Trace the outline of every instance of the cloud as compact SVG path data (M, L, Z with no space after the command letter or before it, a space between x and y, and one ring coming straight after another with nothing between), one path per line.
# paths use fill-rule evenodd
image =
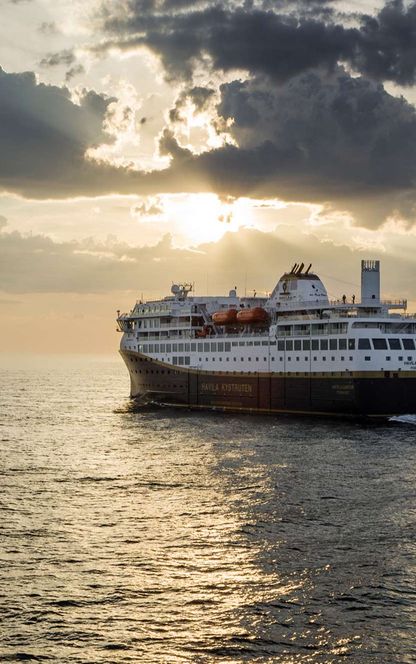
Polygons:
M180 145L173 128L164 130L160 140L160 153L171 155L172 161L169 173L190 187L197 182L204 188L223 195L246 196L319 203L350 212L361 224L373 227L381 225L388 216L398 216L413 222L416 218L416 109L404 100L388 94L381 85L361 77L353 78L340 68L329 76L319 71L303 73L284 85L272 84L266 77L257 77L245 81L237 80L220 86L221 99L217 109L218 115L233 143L197 155Z
M75 56L72 50L64 50L59 52L51 53L47 54L40 62L40 66L45 67L54 67L62 64L67 66L72 65L75 61Z
M68 88L41 84L37 83L35 76L32 72L9 74L0 68L0 97L2 101L0 108L0 189L38 198L55 198L79 195L90 195L113 191L134 191L131 168L117 168L107 163L101 163L85 157L86 152L103 144L112 145L116 136L105 129L107 117L113 117L116 99L91 91L83 90L78 103L72 101Z
M105 2L99 17L100 24L108 36L108 41L96 46L97 51L116 47L124 51L146 46L160 56L168 76L176 78L191 78L197 63L207 66L207 55L211 69L223 71L244 70L252 74L265 74L277 81L284 82L304 71L320 67L331 71L336 64L347 63L361 73L382 81L393 81L402 85L412 85L416 79L416 50L414 46L414 36L416 29L416 3L404 4L403 0L390 0L374 17L366 14L357 17L357 25L350 28L325 0L319 3L291 2L235 3L230 0L215 4L199 2L165 2L146 0L131 0L127 3L111 4Z
M74 77L85 73L85 69L83 65L80 64L70 68L66 73L65 76L65 82L69 82Z
M137 215L140 217L158 217L164 214L165 210L162 202L159 197L151 197L148 199L146 199L138 205L134 206L132 209L132 214Z
M220 241L200 245L192 249L174 248L171 236L167 234L153 246L134 247L114 240L106 243L98 243L91 239L86 241L58 243L44 236L24 236L18 233L0 233L0 281L4 294L43 293L110 293L116 291L141 291L151 294L168 294L172 280L196 281L197 293L203 292L208 274L211 292L225 293L236 284L244 288L245 274L248 275L247 288L269 293L283 272L297 262L313 263L313 267L327 282L332 296L339 297L346 290L345 281L351 282L349 288L358 294L360 259L369 257L369 251L352 250L344 245L320 240L312 234L303 234L295 227L283 226L273 232L244 229L236 233L226 233ZM390 247L393 253L381 255L384 289L387 297L412 297L416 236L396 238L396 246ZM381 256L373 249L370 254L373 259ZM394 251L401 251L400 261L395 255Z

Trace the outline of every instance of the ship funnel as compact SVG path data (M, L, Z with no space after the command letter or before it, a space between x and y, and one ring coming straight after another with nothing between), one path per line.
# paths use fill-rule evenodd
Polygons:
M380 260L361 260L361 303L370 306L380 306Z

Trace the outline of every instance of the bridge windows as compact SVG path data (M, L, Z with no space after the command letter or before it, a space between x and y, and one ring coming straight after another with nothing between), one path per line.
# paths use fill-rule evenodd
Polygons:
M394 338L390 338L388 339L389 347L392 350L401 350L401 344L400 339Z
M386 339L382 338L373 338L372 340L374 349L377 350L386 350L387 348L387 343Z
M366 350L371 349L371 347L370 340L367 338L359 338L358 343L358 349L361 350Z

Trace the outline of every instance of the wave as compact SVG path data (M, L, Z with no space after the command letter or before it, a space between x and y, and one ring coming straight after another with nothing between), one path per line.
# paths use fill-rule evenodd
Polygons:
M407 415L395 416L389 419L391 421L408 424L416 425L416 414L409 414Z

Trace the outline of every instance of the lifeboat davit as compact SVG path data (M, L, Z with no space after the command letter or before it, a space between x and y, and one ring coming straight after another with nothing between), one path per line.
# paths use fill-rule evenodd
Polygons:
M255 307L253 308L242 309L238 312L236 317L238 322L242 324L263 323L267 322L269 317L267 311L260 307Z
M223 326L226 325L232 325L236 323L237 319L237 309L229 309L224 311L216 312L212 315L212 319L215 324Z

